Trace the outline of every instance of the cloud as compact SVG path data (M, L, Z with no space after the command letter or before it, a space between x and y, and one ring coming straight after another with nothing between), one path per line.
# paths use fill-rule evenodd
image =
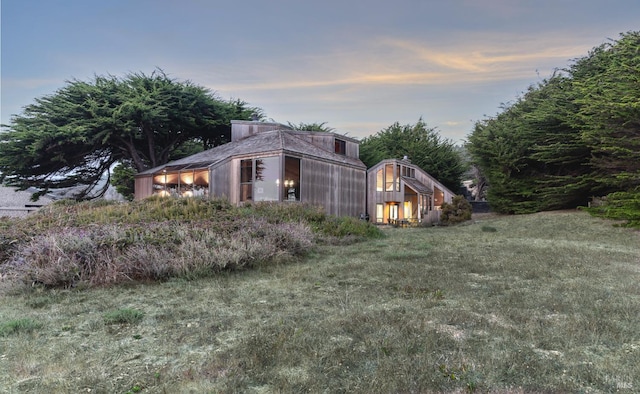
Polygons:
M437 43L432 43L425 39L402 39L395 37L369 38L355 47L335 49L328 53L299 55L294 53L274 59L249 59L247 67L241 66L231 72L237 76L226 75L224 81L211 81L207 83L221 90L243 93L247 91L288 91L360 88L364 86L402 86L411 85L432 86L473 84L507 80L534 79L536 70L544 76L550 75L554 68L565 66L570 59L584 55L592 45L588 43L566 41L541 37L515 36L504 37L498 34L477 34L467 33L452 37Z

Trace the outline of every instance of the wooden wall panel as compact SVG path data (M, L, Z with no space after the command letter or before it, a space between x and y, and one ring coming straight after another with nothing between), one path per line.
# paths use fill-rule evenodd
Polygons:
M358 169L310 159L302 159L301 189L301 201L323 206L327 214L342 216L351 216L356 217L365 212L366 174L364 169Z
M147 176L139 176L135 178L135 192L134 197L137 201L151 196L153 192L153 178L151 174Z
M347 141L346 144L346 156L359 159L359 143L355 142Z
M238 204L238 192L234 193L232 186L232 180L234 175L238 176L232 168L233 166L234 160L230 160L211 169L210 178L210 195L217 197L227 197L231 203Z
M261 132L280 129L287 129L288 127L282 125L277 123L256 122L252 121L243 121L231 120L231 141L237 141L247 137Z

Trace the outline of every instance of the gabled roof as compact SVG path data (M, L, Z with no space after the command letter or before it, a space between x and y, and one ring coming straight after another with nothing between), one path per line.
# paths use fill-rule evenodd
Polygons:
M321 148L297 136L296 131L281 129L261 132L238 141L230 142L213 148L145 171L139 174L152 174L164 168L181 169L211 167L232 157L239 156L247 156L279 151L297 154L306 157L312 157L328 161L338 162L346 165L359 167L366 169L365 165L358 159L338 154Z
M411 167L425 176L433 181L438 188L451 194L451 195L455 195L455 194L434 177L415 164L412 163L406 159L392 159L384 159L367 170L368 174L378 170L382 167L387 164L402 165ZM401 177L406 185L418 192L431 194L433 190L416 179L403 176Z

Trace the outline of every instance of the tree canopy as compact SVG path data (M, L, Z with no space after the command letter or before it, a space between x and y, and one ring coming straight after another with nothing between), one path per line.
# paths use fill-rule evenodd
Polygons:
M547 79L532 87L512 104L505 106L497 116L476 122L467 147L477 165L481 168L489 183L488 200L496 211L507 213L521 213L552 209L571 208L586 205L591 197L606 195L610 193L632 191L640 186L640 32L630 32L621 35L620 39L596 47L585 57L575 60L568 69L558 71Z
M327 122L323 122L319 123L316 122L312 123L306 123L302 122L298 124L293 124L295 123L288 122L288 126L295 130L301 131L324 132L334 132L334 129L326 125Z
M406 156L416 165L433 176L454 192L459 189L462 175L466 169L455 145L449 140L441 138L436 129L428 127L424 120L420 119L414 126L409 124L402 126L397 122L373 135L363 139L360 144L360 158L369 168L381 161L390 158L401 158Z
M114 163L126 163L137 172L160 165L177 158L227 142L230 138L230 119L249 120L255 113L262 114L259 109L250 107L242 100L223 100L207 89L187 81L175 81L159 69L148 75L137 73L129 74L122 78L111 76L95 76L92 81L71 80L54 94L35 99L35 103L25 107L22 114L13 116L10 123L0 135L0 182L23 189L36 186L44 195L49 189L82 186L76 197L83 198L99 183L104 174L108 174ZM102 188L106 190L107 182Z

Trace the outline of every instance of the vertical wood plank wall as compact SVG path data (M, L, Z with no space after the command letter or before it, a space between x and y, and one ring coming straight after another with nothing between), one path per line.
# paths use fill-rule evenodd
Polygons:
M326 213L334 215L359 217L360 214L365 212L365 194L366 170L343 166L315 160L302 159L301 192L301 201L325 206Z
M210 195L218 197L227 197L232 204L238 204L239 200L239 174L239 160L234 159L218 165L210 170ZM237 184L238 187L232 187ZM235 182L237 178L237 183Z
M152 174L147 176L140 176L135 178L134 194L134 198L137 200L143 199L151 196L153 192L153 178Z

